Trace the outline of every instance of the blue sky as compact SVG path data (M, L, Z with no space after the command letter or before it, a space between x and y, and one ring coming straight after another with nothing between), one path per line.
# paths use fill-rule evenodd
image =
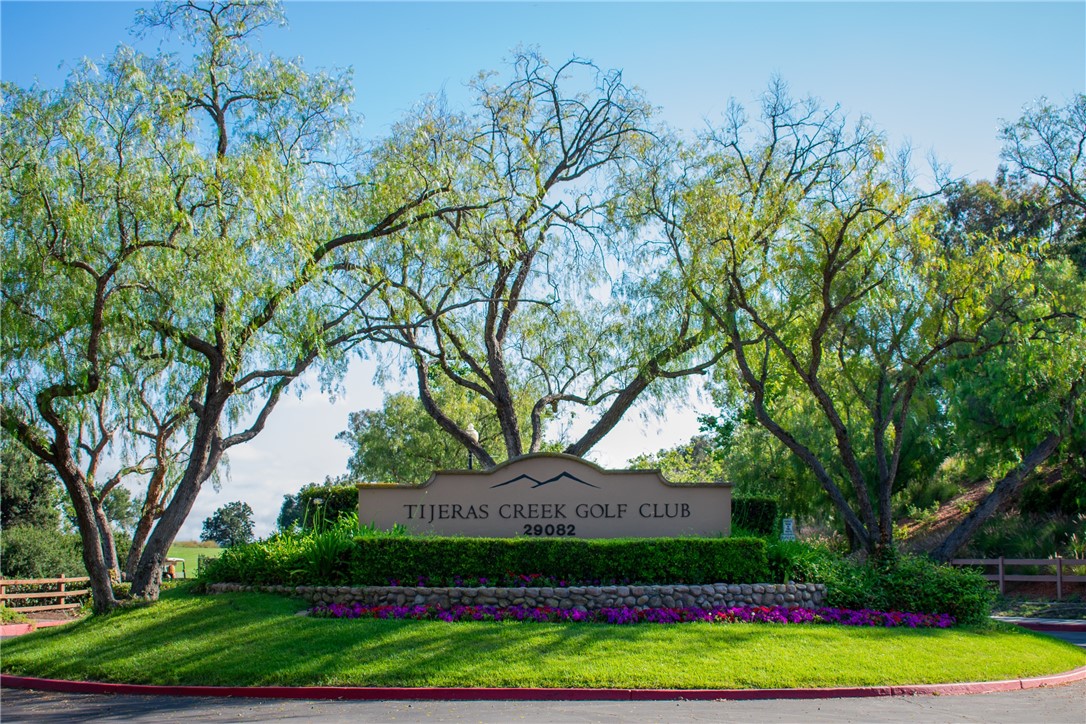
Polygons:
M731 96L750 104L776 73L797 93L840 104L851 116L868 115L897 144L908 142L921 160L932 152L957 175L990 179L998 166L1000 119L1016 119L1024 105L1042 96L1061 102L1086 88L1086 2L1051 3L787 2L748 3L510 2L286 2L289 27L265 31L264 50L304 58L309 67L353 67L356 85L356 110L365 116L365 132L377 137L427 93L444 92L454 107L467 101L464 83L482 69L499 70L514 47L534 46L556 63L576 53L606 68L622 68L626 82L640 86L668 124L692 132L717 119ZM220 492L203 491L180 537L195 538L205 517L221 504L242 498L256 510L259 534L270 532L284 493L345 469L348 449L333 439L352 410L379 405L382 393L371 385L373 366L361 363L353 367L334 406L314 390L281 403L264 434L231 455L231 478ZM123 41L153 52L158 38L139 40L127 33L138 2L2 2L0 6L0 78L21 85L56 86L82 57L102 58ZM697 401L662 420L634 415L602 443L592 457L604 464L618 466L631 456L678 443L696 432L695 410L708 411L707 401Z

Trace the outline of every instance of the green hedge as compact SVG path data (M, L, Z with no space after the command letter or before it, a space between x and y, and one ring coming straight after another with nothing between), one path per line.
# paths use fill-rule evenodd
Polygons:
M732 524L751 533L762 536L773 536L777 534L780 518L779 504L775 499L766 497L740 497L732 500Z
M423 577L436 586L459 577L496 579L510 574L542 576L575 581L624 581L644 583L672 583L761 582L769 575L764 541L752 538L604 539L464 538L442 537L376 536L357 537L348 546L342 536L331 533L278 539L229 549L201 576L209 582L233 582L253 584L324 585L387 585L391 580L412 583Z
M302 512L301 524L303 528L313 528L318 517L327 524L334 524L342 517L358 513L358 491L355 485L336 485L308 488L300 491L300 508ZM319 506L315 504L315 498L322 501Z
M495 578L510 574L539 574L546 577L578 581L634 581L642 583L679 583L754 582L764 580L768 573L764 542L757 539L734 538L616 539L448 538L403 538L360 538L351 566L351 579L365 584L384 585L390 580L413 581L420 575L447 582L457 576Z

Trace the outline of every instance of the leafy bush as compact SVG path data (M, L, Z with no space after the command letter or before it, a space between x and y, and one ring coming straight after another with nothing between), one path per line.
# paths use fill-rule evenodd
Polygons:
M1006 557L1011 558L1047 558L1067 554L1072 536L1083 531L1082 517L1054 514L1026 514L1002 513L994 516L981 527L965 547L962 554L967 557L990 558Z
M402 528L386 533L371 527L358 527L356 513L342 515L335 523L295 532L291 531L275 534L267 540L226 549L220 557L213 559L205 557L201 564L200 578L209 582L229 582L290 584L313 583L341 583L346 580L355 540L360 537L403 534Z
M798 542L770 541L767 545L767 557L774 581L793 581L825 584L828 588L825 605L842 608L921 613L946 613L954 616L960 623L975 624L984 622L990 614L995 595L987 581L975 571L936 563L923 556L891 554L882 558L859 562L832 552L826 548Z
M842 558L825 546L796 541L787 541L771 538L766 541L766 553L770 576L767 582L822 582L823 571L839 563Z
M31 620L24 614L6 607L3 603L0 603L0 624L11 624L26 623Z
M358 489L353 485L327 485L306 488L300 491L301 525L303 529L311 529L319 523L334 524L344 518L354 515L357 521L358 503ZM317 500L322 501L318 505Z
M0 575L6 578L17 579L49 578L61 575L83 577L86 573L82 558L82 548L79 536L61 533L57 530L26 526L14 526L0 531Z
M1022 488L1019 499L1019 508L1022 513L1035 514L1057 513L1068 516L1086 513L1086 476L1080 475L1069 469L1062 477L1050 484L1042 478L1035 478Z
M732 521L733 525L760 536L776 536L780 519L779 503L774 499L766 497L740 497L732 500Z

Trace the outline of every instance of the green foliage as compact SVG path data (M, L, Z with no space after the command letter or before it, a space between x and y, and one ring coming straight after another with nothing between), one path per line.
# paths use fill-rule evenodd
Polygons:
M348 429L338 434L337 439L345 442L351 447L352 455L348 463L348 474L352 479L371 482L424 483L437 470L462 468L467 466L467 451L430 417L416 397L405 393L395 393L385 397L382 409L356 412L349 415ZM497 434L496 426L483 425L480 419L486 412L481 409L471 419L478 423L481 444L485 445L496 436L487 433L491 426Z
M827 605L846 608L927 613L946 613L954 616L959 623L971 625L986 622L996 596L991 586L977 571L936 563L923 556L892 554L880 560L873 558L863 563L832 553L827 548L796 542L770 542L766 553L777 580L822 583L827 586Z
M0 531L0 574L7 578L47 578L61 575L72 576L82 576L86 574L81 552L81 542L78 535L64 534L57 530L26 526L14 526Z
M346 582L356 538L369 536L402 535L402 530L384 532L368 527L359 528L356 515L344 515L336 521L312 526L301 530L275 534L266 540L225 549L218 558L206 561L200 574L202 582L271 582L289 584L314 582L337 583Z
M1086 476L1080 475L1075 471L1068 470L1068 474L1062 475L1054 482L1049 482L1043 478L1037 478L1024 485L1019 497L1019 510L1026 514L1040 514L1051 513L1070 516L1086 513Z
M688 441L673 448L635 457L628 462L630 469L659 469L667 479L676 482L708 482L726 480L723 466L720 459L721 453L713 438L707 435L696 435Z
M209 541L214 541L224 548L251 542L253 538L253 512L249 504L239 501L234 501L219 508L208 518L204 522L200 540Z
M777 535L779 531L780 513L778 501L772 498L764 497L737 497L732 500L732 524L760 536L773 537Z
M305 487L299 494L299 506L302 512L300 524L303 529L315 528L319 523L334 524L342 519L354 517L356 524L358 512L358 488L354 485L333 484L329 485Z
M277 528L280 532L287 532L296 529L301 523L303 512L301 504L301 493L289 494L283 495L283 502L276 522Z
M1010 512L995 515L981 527L964 549L964 556L988 558L1008 557L1029 558L1047 558L1060 555L1068 556L1071 549L1070 542L1076 534L1081 538L1086 530L1086 514L1064 515L1049 513L1035 513L1027 514Z
M59 524L59 505L62 492L60 481L52 469L4 433L0 439L0 528L5 529L15 526L28 526L56 530Z
M764 580L769 573L764 542L757 539L600 539L584 540L515 538L511 539L419 537L396 535L368 535L357 538L349 552L345 550L342 536L334 537L327 532L298 536L281 536L265 542L226 551L208 572L209 580L269 584L307 583L318 584L386 585L391 581L413 582L423 577L434 582L452 582L456 577L493 579L510 574L537 574L558 579L589 581L629 580L644 583L682 583L751 582Z
M26 615L21 612L15 611L7 607L4 603L0 603L0 624L11 624L26 623L31 620Z

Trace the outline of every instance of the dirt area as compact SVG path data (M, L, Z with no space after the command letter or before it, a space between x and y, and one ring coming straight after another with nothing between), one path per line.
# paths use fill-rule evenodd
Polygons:
M26 611L22 612L27 618L35 622L70 621L78 620L83 617L83 613L81 609L68 609L66 610L34 611Z
M916 552L931 550L942 541L965 516L964 510L972 510L990 493L990 486L983 482L972 486L962 493L943 504L933 518L918 522L908 520L904 521L906 535L901 544L905 550ZM1005 504L999 511L1012 507Z

